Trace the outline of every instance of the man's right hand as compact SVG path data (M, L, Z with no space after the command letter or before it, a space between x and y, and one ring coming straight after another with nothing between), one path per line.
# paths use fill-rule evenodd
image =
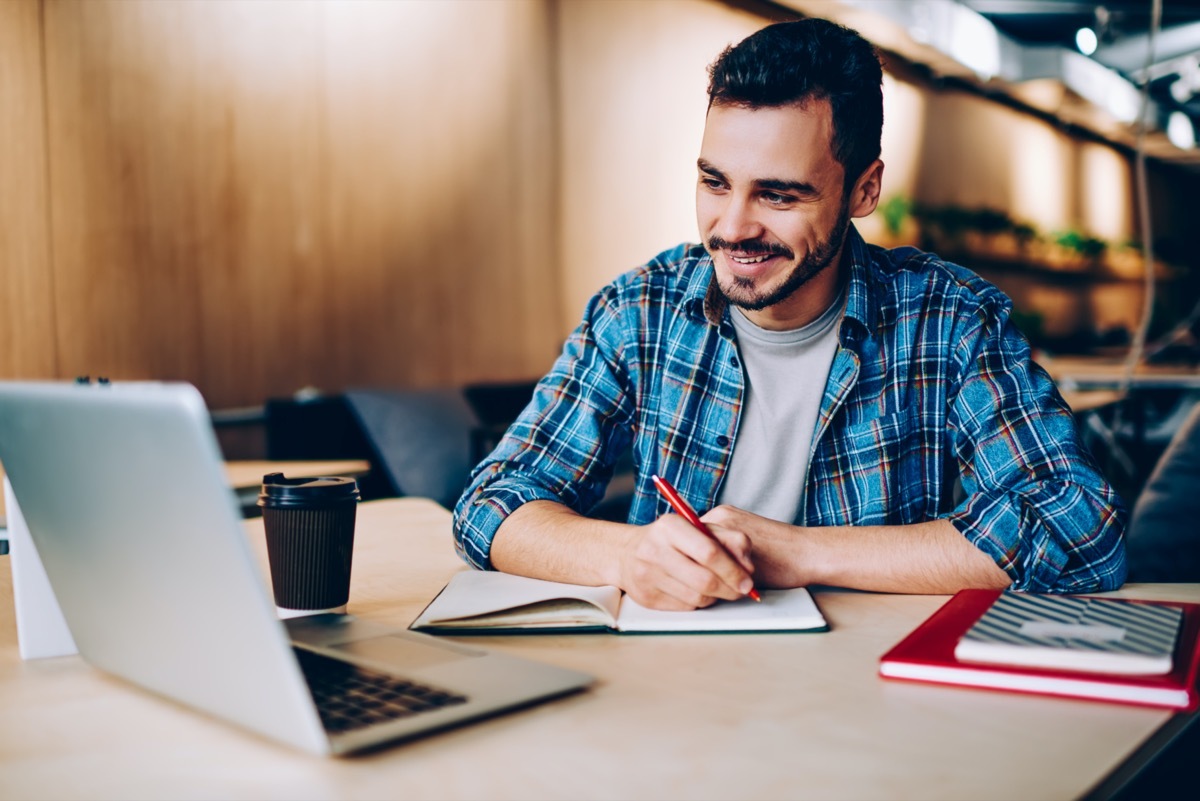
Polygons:
M561 504L541 499L524 504L513 512L498 529L490 554L491 565L501 571L542 579L593 586L614 584L648 609L689 610L710 605L719 599L735 600L744 597L753 586L750 540L743 532L713 529L721 544L696 529L677 514L667 514L648 525L638 526L586 518Z
M630 527L619 555L618 586L642 606L666 610L688 610L708 606L720 599L735 600L742 598L753 588L753 564L750 558L750 539L743 534L729 531L713 534L721 539L717 541L694 528L679 515L667 514L647 526Z

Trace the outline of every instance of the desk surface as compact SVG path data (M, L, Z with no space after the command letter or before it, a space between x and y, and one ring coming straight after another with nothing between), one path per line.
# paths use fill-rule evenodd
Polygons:
M1060 393L1074 413L1080 414L1104 407L1122 400L1123 395L1120 391L1103 389L1085 390L1070 390L1060 387Z
M277 461L234 460L225 462L225 469L230 485L238 490L261 488L263 476L273 472L283 472L287 478L309 478L321 476L340 476L357 477L367 474L370 470L370 463L365 460Z
M815 595L834 630L824 634L618 636L608 634L471 638L471 643L590 672L599 680L585 692L354 758L326 760L297 753L140 692L72 657L24 663L17 656L8 561L0 558L0 798L265 798L676 799L783 798L1063 799L1079 797L1103 778L1173 717L1167 711L886 681L876 675L878 657L946 600L944 596L896 596L822 590ZM405 627L461 565L451 548L448 511L426 500L394 499L360 505L350 612ZM1144 585L1127 587L1120 595L1163 599L1200 600L1200 585ZM266 572L261 520L247 520L251 546Z
M240 493L252 490L256 493L261 486L263 475L272 472L284 472L288 478L326 476L324 475L358 477L368 474L371 465L365 460L276 461L248 460L225 461L225 469L230 485ZM0 494L0 528L6 513L3 496ZM4 476L3 466L0 464L0 479Z
M1059 385L1068 390L1091 390L1112 389L1118 387L1124 379L1127 367L1124 361L1098 357L1064 356L1051 358L1045 357L1039 360ZM1145 388L1188 389L1200 389L1200 368L1188 365L1156 364L1138 364L1130 379L1131 386Z

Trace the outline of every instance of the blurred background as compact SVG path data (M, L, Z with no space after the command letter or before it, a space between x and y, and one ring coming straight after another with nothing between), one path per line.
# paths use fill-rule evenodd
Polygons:
M872 2L719 0L171 0L4 0L0 16L0 378L186 379L201 388L231 457L298 455L264 427L268 404L335 398L354 388L421 393L467 390L472 415L501 426L524 386L546 370L595 289L671 245L696 238L692 189L706 101L706 67L724 47L772 21L813 14L849 24L877 43L885 58L884 194L880 210L857 224L869 242L923 246L977 270L1011 295L1022 327L1044 359L1122 357L1143 320L1149 270L1156 282L1149 355L1194 367L1200 253L1194 244L1200 169L1194 136L1200 86L1200 3L1165 0L1160 30L1151 31L1151 2L1087 3L1052 0L928 0ZM1184 389L1159 387L1122 419L1096 418L1118 434L1136 416L1140 439L1192 397ZM1138 147L1144 155L1149 227L1138 215ZM346 446L313 448L311 456L337 456ZM1133 490L1153 453L1131 468ZM335 428L309 419L297 431Z

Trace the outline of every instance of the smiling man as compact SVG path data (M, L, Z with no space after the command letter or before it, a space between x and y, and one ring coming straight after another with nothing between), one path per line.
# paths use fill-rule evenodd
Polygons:
M599 291L520 418L475 472L455 511L455 545L473 566L574 583L617 585L645 606L687 610L741 596L753 587L823 584L889 592L948 593L971 586L1065 593L1113 589L1125 580L1124 508L1079 441L1070 411L1014 326L1009 299L969 270L908 247L890 251L865 244L850 221L873 213L881 193L882 72L874 49L853 31L820 19L767 26L723 53L711 68L708 113L697 167L696 210L702 245L678 245ZM619 458L629 448L637 470L636 490L627 523L590 519ZM720 545L672 513L651 482L655 474L667 479L696 508Z

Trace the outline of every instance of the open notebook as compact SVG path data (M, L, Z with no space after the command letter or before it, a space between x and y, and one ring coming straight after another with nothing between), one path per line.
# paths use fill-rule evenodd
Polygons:
M809 592L804 588L762 591L762 603L746 598L688 612L661 611L645 608L612 586L590 587L541 580L495 572L468 570L455 574L447 585L409 627L432 633L514 633L607 631L619 633L681 633L827 631L829 627Z

